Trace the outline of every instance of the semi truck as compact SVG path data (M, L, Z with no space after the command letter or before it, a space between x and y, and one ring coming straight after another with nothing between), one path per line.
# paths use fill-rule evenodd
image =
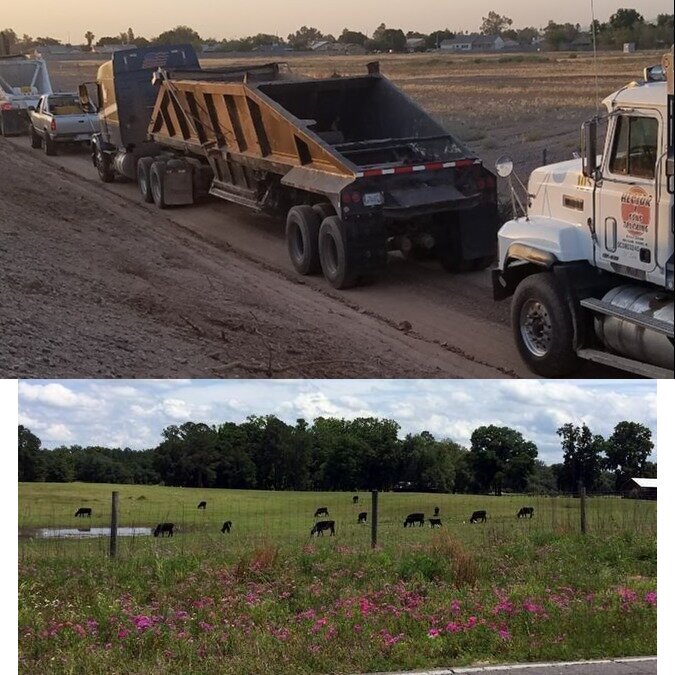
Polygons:
M673 49L658 65L645 69L643 79L628 84L604 99L606 114L589 119L582 127L581 157L538 168L531 174L527 187L526 213L503 224L498 235L498 267L493 272L493 295L498 301L512 296L511 319L516 345L525 362L535 373L552 378L572 375L582 358L646 377L673 378L674 359L673 320L674 297L674 254ZM506 157L497 167L499 175L508 175L513 166ZM606 125L604 147L599 155L599 125Z
M461 141L446 130L379 72L379 63L370 63L364 75L318 79L301 78L279 63L240 65L222 69L202 69L191 46L121 50L98 69L97 84L101 132L92 138L92 158L103 182L119 177L137 181L143 199L162 208L191 204L206 193L257 210L271 211L285 215L288 253L295 269L303 275L321 272L335 288L345 289L377 274L385 265L389 251L398 250L407 256L436 257L449 272L487 268L496 258L498 221L496 176ZM85 84L80 88L82 101L91 100Z

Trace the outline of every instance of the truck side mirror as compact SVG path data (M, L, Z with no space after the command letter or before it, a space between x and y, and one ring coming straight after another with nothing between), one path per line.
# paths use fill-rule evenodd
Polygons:
M83 110L86 111L98 111L98 106L93 103L89 94L88 85L93 83L88 82L79 85L78 90L79 100Z
M597 120L593 119L585 122L582 128L582 172L585 177L594 178L598 169L597 162Z

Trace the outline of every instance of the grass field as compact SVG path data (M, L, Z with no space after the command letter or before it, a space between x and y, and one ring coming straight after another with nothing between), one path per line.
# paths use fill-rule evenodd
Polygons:
M459 495L380 494L379 548L370 551L370 528L356 525L357 511L370 511L370 495L361 492L359 505L352 505L352 494L237 491L79 484L19 484L19 622L20 673L269 673L356 672L472 663L650 654L656 651L656 503L600 497L588 499L589 535L579 535L579 500L571 498L492 497ZM179 526L175 538L138 537L120 540L118 559L106 558L107 540L43 540L32 537L40 527L108 525L111 489L120 491L120 525L151 525L170 519ZM315 508L326 505L337 524L337 536L308 539ZM430 513L439 505L444 529L402 528L403 518L411 511ZM487 524L465 524L472 509L488 509ZM515 512L525 504L536 507L533 520L517 521ZM91 523L72 517L79 506L93 507ZM224 519L233 520L233 533L224 536L218 531ZM201 499L208 503L206 512L196 512Z

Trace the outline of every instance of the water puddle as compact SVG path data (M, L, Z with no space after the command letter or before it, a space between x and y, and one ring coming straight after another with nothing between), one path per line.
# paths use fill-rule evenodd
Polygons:
M39 528L30 535L41 539L78 539L102 537L110 537L110 527L92 527L90 528ZM117 534L119 537L132 536L147 536L152 535L154 529L147 527L117 527ZM19 532L20 536L25 533Z

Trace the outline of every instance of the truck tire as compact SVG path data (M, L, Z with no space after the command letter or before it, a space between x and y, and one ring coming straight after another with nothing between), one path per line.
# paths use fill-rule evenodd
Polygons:
M335 289L346 289L354 286L358 278L358 271L352 259L353 257L349 241L347 239L344 225L338 216L331 216L323 220L319 232L319 251L321 266L324 275Z
M42 139L33 127L31 126L30 132L31 140L31 147L34 149L40 149L42 146Z
M110 183L114 181L114 171L112 167L112 162L108 154L101 149L99 145L96 145L94 151L94 161L101 181L105 183Z
M151 166L150 171L150 184L153 200L158 208L163 209L168 208L165 199L165 192L164 179L166 171L166 165L161 161L154 161Z
M321 263L319 253L319 232L321 225L321 219L315 210L307 205L293 206L288 213L286 223L286 238L289 255L292 263L297 272L303 275L317 274L321 269Z
M153 157L141 157L137 163L137 180L139 188L143 201L147 203L151 203L154 201L150 183L150 175L151 167L154 161Z
M47 156L54 156L57 154L56 149L56 144L51 138L48 133L45 133L44 140L44 151Z
M533 371L545 377L562 377L572 374L578 365L579 360L574 349L574 327L572 313L560 284L551 272L543 272L534 274L524 279L516 288L511 308L511 320L513 333L519 353L525 362Z

